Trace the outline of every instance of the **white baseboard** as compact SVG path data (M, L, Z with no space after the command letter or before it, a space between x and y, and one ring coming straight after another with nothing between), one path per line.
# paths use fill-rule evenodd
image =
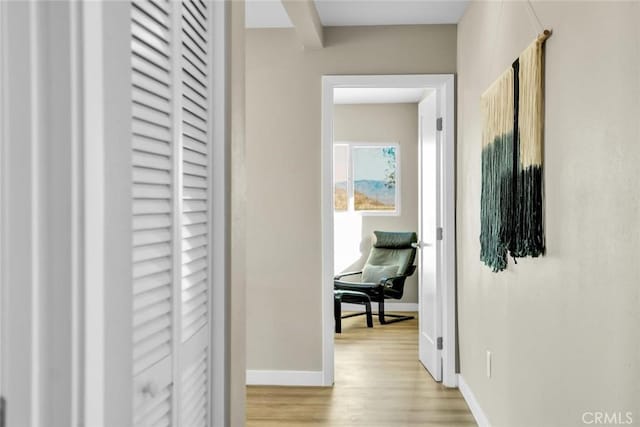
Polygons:
M489 421L486 415L480 406L473 393L469 387L464 380L461 374L458 374L458 385L459 389L467 404L479 427L490 427Z
M394 311L403 312L418 312L418 303L386 302L385 300L385 312L389 311L390 312ZM364 311L364 306L360 304L342 303L342 311ZM378 307L378 303L372 302L372 311L377 312Z
M323 371L293 371L271 370L246 370L246 385L263 385L286 386L323 386Z

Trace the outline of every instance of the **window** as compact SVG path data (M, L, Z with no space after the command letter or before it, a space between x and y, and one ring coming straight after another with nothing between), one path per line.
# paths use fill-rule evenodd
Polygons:
M399 149L398 144L336 143L334 147L334 211L339 212L353 211L368 214L384 214L395 215L399 213L399 169L398 165Z

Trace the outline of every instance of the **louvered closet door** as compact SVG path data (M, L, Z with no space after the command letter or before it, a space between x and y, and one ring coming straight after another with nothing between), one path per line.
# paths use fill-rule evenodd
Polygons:
M181 2L181 52L182 116L181 120L182 142L182 256L181 329L182 348L180 361L181 373L180 414L181 426L198 427L208 425L207 407L209 338L208 320L209 316L209 230L208 193L209 171L208 160L210 132L209 128L210 100L209 65L209 12L205 3L196 0Z
M172 426L195 427L208 425L209 299L210 274L208 193L210 120L209 13L206 4L200 1L176 2L150 0L132 2L132 89L133 203L134 323L133 328L134 426Z
M132 3L132 76L133 252L133 372L134 377L133 404L135 426L170 426L172 417L174 337L173 320L174 307L173 234L174 178L173 155L174 147L173 134L171 52L171 21L169 4L161 2L141 1Z

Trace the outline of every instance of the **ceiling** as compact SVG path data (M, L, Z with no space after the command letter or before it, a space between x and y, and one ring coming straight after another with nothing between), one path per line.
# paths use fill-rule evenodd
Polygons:
M379 25L443 24L456 23L460 20L470 0L315 0L316 8L323 26L354 26ZM246 28L272 28L291 27L292 24L280 0L246 0Z
M377 104L400 103L416 103L422 100L432 90L423 88L336 88L334 91L334 104Z

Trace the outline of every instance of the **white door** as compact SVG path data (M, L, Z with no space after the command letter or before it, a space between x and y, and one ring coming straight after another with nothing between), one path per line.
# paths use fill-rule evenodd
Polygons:
M143 427L170 426L203 427L210 425L209 400L209 298L211 281L209 239L210 214L209 210L210 92L210 2L185 0L180 2L132 2L132 13L133 189L133 374L134 378L133 425Z
M438 99L440 91L434 91L419 103L419 248L418 252L419 290L419 359L436 381L442 381L442 364L441 349L442 324L441 269L442 247L438 228L441 224L441 142L436 119L440 116Z

